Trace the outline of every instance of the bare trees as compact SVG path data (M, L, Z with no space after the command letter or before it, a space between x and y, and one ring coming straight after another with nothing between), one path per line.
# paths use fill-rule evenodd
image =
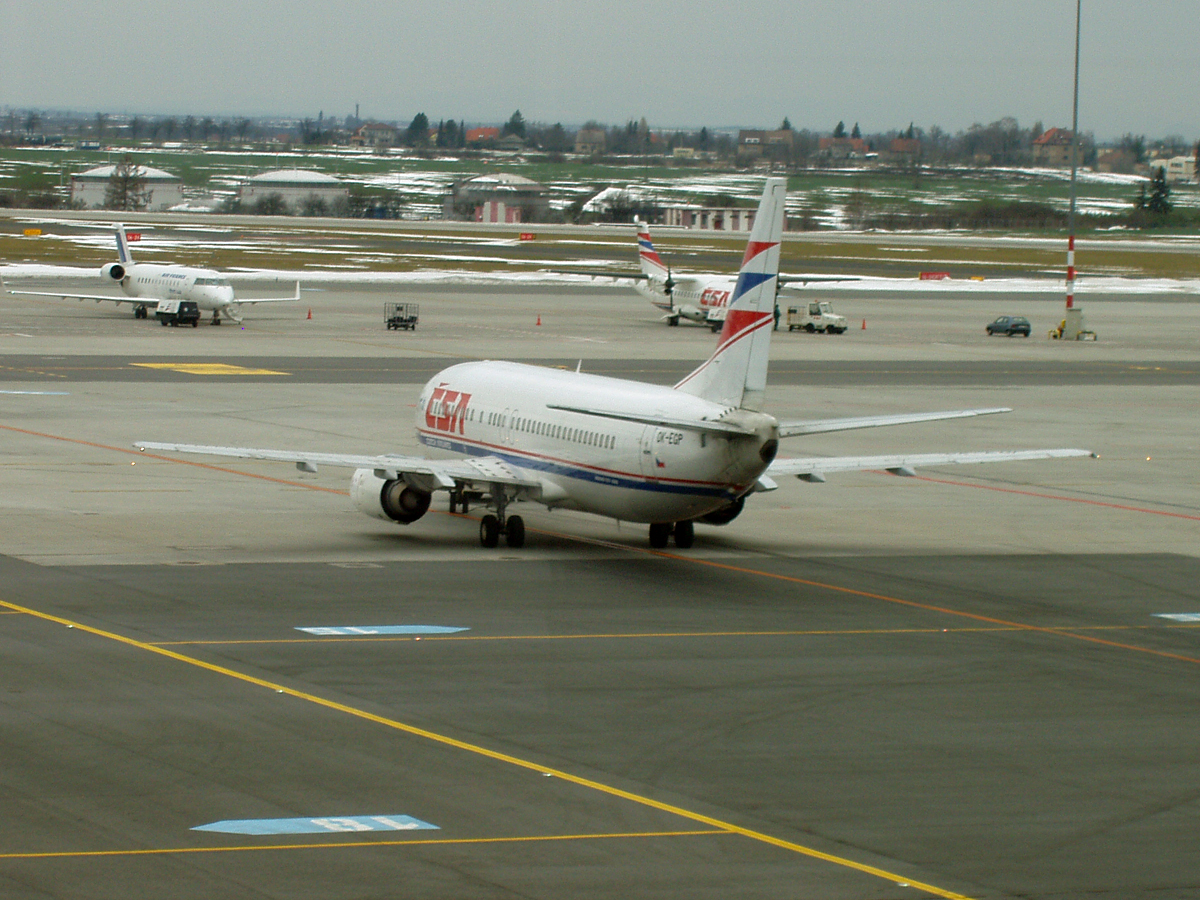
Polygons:
M106 189L104 205L107 209L123 211L139 211L145 209L151 201L151 192L146 186L141 167L132 161L127 155L115 166Z

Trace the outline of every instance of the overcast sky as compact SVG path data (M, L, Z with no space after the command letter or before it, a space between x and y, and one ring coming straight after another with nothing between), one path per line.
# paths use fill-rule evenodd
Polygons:
M362 117L408 122L416 112L478 124L503 121L518 107L528 121L580 123L591 118L614 125L644 115L653 127L726 126L776 127L785 115L797 127L828 131L840 120L869 132L935 124L951 132L1012 115L1023 124L1070 125L1074 0L599 0L522 0L518 3L390 0L170 0L97 3L92 0L3 0L0 5L0 107L144 114L346 116L359 104ZM1199 137L1200 5L1196 0L1083 0L1080 127L1104 140L1124 133Z

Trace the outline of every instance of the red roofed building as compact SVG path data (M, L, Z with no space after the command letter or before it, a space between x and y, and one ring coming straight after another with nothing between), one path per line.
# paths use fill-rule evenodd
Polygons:
M1070 165L1071 159L1071 148L1073 141L1072 131L1056 127L1050 129L1034 140L1032 148L1032 158L1035 165L1062 166Z
M467 129L465 133L465 143L470 144L481 143L500 140L500 129L497 127L477 127L479 128Z
M864 158L870 150L866 141L860 138L844 137L839 138L831 137L823 137L819 139L818 154L828 159L841 160L852 158Z

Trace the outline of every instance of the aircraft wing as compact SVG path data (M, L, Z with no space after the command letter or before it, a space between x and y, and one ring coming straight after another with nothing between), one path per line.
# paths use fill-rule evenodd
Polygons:
M565 275L583 275L591 277L599 277L617 280L647 280L649 276L639 272L616 270L566 269L556 269L552 270L542 270Z
M300 283L296 282L294 295L289 297L257 298L247 298L235 297L234 304L252 304L276 302L294 302L300 300Z
M373 470L376 475L387 480L403 478L423 490L451 490L462 485L504 485L526 490L535 500L540 494L542 482L533 475L494 456L455 460L436 460L420 457L385 454L372 456L362 455L139 441L132 445L140 450L185 453L294 463L298 470L315 473L320 465Z
M781 438L801 435L886 426L987 415L1011 412L1012 408L981 408L939 412L898 414L816 420L802 420L780 421L779 426L779 434Z
M793 475L808 481L823 482L827 473L848 471L885 470L898 475L913 476L917 467L936 466L956 464L975 464L1090 456L1097 456L1093 452L1081 449L1042 449L1015 451L976 451L972 452L908 454L845 457L776 458L764 473L770 477Z
M792 284L827 283L858 281L862 280L862 276L841 276L803 275L790 275L782 274L778 276L778 284L782 287Z
M106 301L117 303L132 303L142 305L156 305L157 299L132 297L121 295L106 295L76 294L61 292L49 292L21 291L9 289L5 283L3 286L6 293L14 295L27 296L43 296L64 299L93 300L97 302Z

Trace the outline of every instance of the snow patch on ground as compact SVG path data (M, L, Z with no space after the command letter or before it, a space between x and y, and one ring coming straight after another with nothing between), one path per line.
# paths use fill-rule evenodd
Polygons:
M231 269L224 272L233 281L257 281L272 280L307 283L382 284L468 284L589 285L629 288L629 278L596 276L545 271L484 273L457 269L427 269L405 272L348 271L332 268L319 270ZM915 292L934 294L941 292L960 293L1016 293L1054 294L1066 292L1063 279L1001 278L983 280L945 279L934 281L905 278L873 277L850 281L823 283L819 287L820 292ZM1200 294L1200 279L1127 278L1105 277L1077 278L1076 293L1160 295ZM25 279L61 279L100 278L96 268L27 264L0 265L0 276L8 280Z

